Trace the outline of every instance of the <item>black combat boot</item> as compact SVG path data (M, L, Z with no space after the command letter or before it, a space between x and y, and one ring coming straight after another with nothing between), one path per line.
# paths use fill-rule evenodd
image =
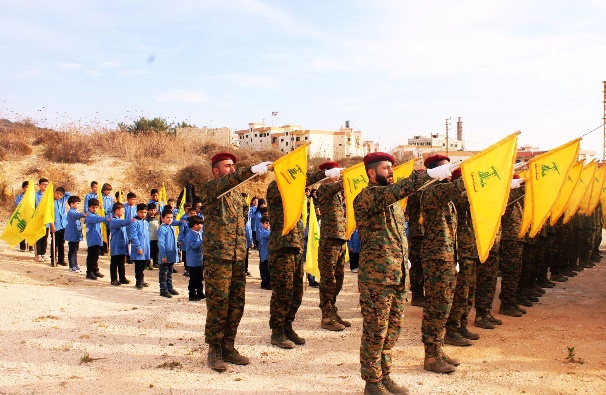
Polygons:
M514 307L513 305L509 304L502 303L499 310L499 314L515 317L521 317L523 314Z
M464 337L470 340L476 340L480 339L480 335L478 333L470 332L467 327L466 324L465 326L461 326L459 329L459 334Z

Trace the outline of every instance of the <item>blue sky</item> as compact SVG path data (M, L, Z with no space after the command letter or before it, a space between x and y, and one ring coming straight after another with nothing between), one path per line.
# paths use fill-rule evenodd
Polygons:
M277 1L263 0L171 1L57 1L0 0L0 76L0 116L14 119L25 115L48 125L73 123L114 125L143 115L216 127L246 128L248 123L265 120L269 125L300 124L303 128L336 130L347 120L368 139L379 141L386 150L417 134L443 133L446 118L451 117L453 130L458 116L462 117L467 148L480 149L520 129L519 145L538 145L543 149L553 148L603 124L603 83L606 78L606 30L603 26L606 1L425 1L391 0ZM602 156L602 129L585 137L581 148L596 150Z

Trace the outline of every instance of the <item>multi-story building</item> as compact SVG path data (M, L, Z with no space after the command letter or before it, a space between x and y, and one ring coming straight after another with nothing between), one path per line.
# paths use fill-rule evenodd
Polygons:
M355 131L350 127L348 122L337 131L328 131L309 129L302 129L300 125L286 125L278 127L268 126L262 123L249 123L248 129L235 131L240 148L256 151L274 149L287 153L307 142L312 142L309 148L309 157L320 157L332 160L336 160L346 157L363 156L370 152L378 151L378 144L362 140L361 131Z

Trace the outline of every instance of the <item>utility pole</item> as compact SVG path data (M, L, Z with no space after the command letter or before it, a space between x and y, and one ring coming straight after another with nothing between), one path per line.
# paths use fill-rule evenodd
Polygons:
M450 121L451 117L447 118L445 123L446 131L446 137L445 141L446 145L446 156L448 156L449 152L449 131Z
M603 131L603 153L602 160L605 161L606 159L606 81L603 81L604 89L604 104Z
M462 124L461 117L458 117L457 126L457 141L458 139L461 143L461 150L464 150L463 137L463 128Z

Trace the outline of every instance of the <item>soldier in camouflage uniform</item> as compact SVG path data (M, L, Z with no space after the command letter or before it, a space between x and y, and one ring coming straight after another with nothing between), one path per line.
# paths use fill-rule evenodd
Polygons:
M422 262L421 255L421 249L423 241L423 225L420 221L420 192L411 195L408 199L406 209L409 218L408 223L408 238L409 260L411 264L409 274L410 288L412 295L411 305L416 306L423 307L425 302L424 293L424 283Z
M303 274L304 276L302 253L304 242L304 232L301 220L290 232L283 236L284 220L283 201L276 181L272 181L268 186L266 196L268 204L271 233L268 245L270 272L272 287L272 294L270 302L270 316L269 325L272 331L271 344L288 349L294 348L296 344L301 345L305 344L305 339L300 337L292 328L292 324L302 301L303 293ZM325 178L327 172L340 174L340 169L332 169L327 171L319 171L307 174L306 185L311 185Z
M322 313L321 327L328 330L339 331L351 326L350 322L342 319L337 313L336 300L343 284L346 247L345 220L343 189L343 181L321 184L317 190L318 202L318 207L322 216L320 227L320 236L318 256L318 262L320 274L320 284L319 288L320 306ZM337 162L326 162L319 166L319 170L327 170L339 167Z
M467 194L459 194L453 198L457 214L457 227L456 250L457 261L459 265L459 271L456 275L456 283L451 310L446 323L446 333L444 339L445 344L457 346L469 346L473 344L470 340L479 340L479 334L471 332L467 329L467 318L475 299L476 267L478 256L475 236ZM461 169L459 168L453 171L452 181L461 177Z
M507 316L519 317L527 311L517 305L516 295L519 282L522 263L522 257L524 245L523 240L518 237L521 225L523 212L521 201L525 193L525 186L511 190L506 210L501 219L502 234L501 237L501 258L499 263L502 276L499 298L501 302L499 313Z
M205 183L201 191L202 210L205 214L206 227L203 246L207 312L205 331L205 342L209 344L208 364L213 370L222 371L227 369L225 362L241 365L245 365L250 362L248 358L239 354L234 345L238 327L243 314L245 299L245 288L246 278L244 264L246 253L246 243L244 219L242 215L242 198L239 192L231 191L219 199L218 196L244 181L255 173L263 173L267 171L267 162L248 168L235 169L236 157L229 153L219 153L212 158L212 170L214 179Z
M445 332L445 326L452 304L456 280L455 248L457 225L457 213L452 199L464 192L464 186L461 178L453 182L442 183L429 187L422 192L421 199L421 213L425 230L422 251L425 288L425 304L423 312L422 329L422 337L425 348L424 370L440 373L451 373L460 362L453 358L449 358L444 352L442 348ZM449 158L441 155L434 155L425 160L426 168L431 169L449 162Z
M596 265L591 261L590 257L594 247L595 237L595 217L591 214L588 215L583 213L581 216L581 219L583 224L583 228L581 233L579 249L579 265L584 268L590 268Z
M497 284L497 273L499 265L501 232L500 226L495 238L495 241L491 249L488 257L484 263L477 262L476 269L476 289L475 302L476 316L474 322L474 326L486 329L494 329L496 325L502 325L502 321L492 316L491 311Z
M360 349L361 375L366 382L364 394L385 395L392 393L407 394L406 388L397 385L391 377L392 349L396 342L401 331L405 298L405 267L407 260L407 242L405 233L404 216L401 208L397 202L414 192L429 178L426 172L416 173L394 184L392 166L395 160L391 154L376 152L365 156L364 161L369 183L354 200L354 212L361 243L358 279L361 311L363 319L363 330ZM434 169L432 176L442 178L451 175L447 168Z

